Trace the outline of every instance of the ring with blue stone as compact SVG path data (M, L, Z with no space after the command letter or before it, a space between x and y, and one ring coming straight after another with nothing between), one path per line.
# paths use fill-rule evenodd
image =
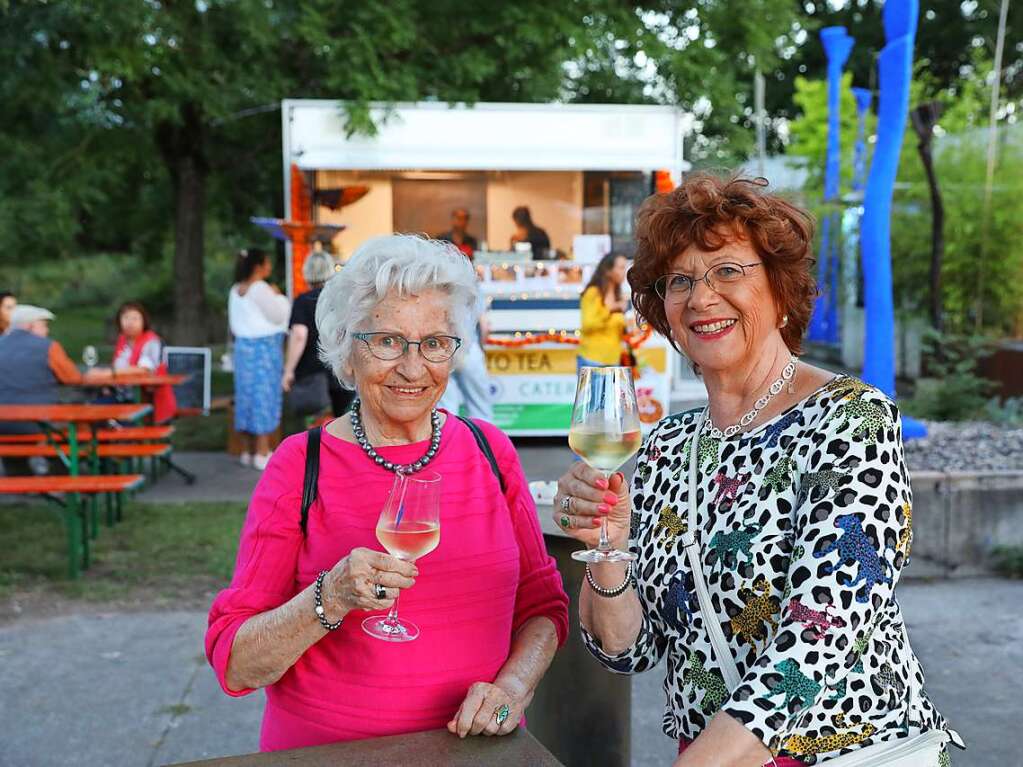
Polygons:
M508 704L504 704L494 710L497 723L500 727L506 721L510 713L510 709Z

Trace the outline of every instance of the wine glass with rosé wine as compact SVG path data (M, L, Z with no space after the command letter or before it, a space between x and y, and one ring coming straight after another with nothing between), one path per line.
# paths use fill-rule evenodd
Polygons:
M441 477L434 471L420 471L413 476L398 473L376 527L376 536L381 545L393 556L404 561L413 562L431 552L440 544L440 499ZM390 642L405 642L415 640L421 634L418 626L407 620L400 620L398 616L398 599L396 598L387 616L371 616L363 621L362 627L371 637Z
M569 445L572 451L590 466L608 477L619 468L640 449L642 438L639 412L631 367L584 367L580 369L569 434ZM573 552L572 558L589 563L630 561L636 558L633 553L612 548L608 538L606 516L601 518L599 543L595 549Z

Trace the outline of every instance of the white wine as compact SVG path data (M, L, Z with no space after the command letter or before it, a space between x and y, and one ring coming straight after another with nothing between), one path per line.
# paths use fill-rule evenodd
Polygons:
M615 471L633 455L638 451L641 445L642 437L640 429L618 432L599 431L580 426L571 428L569 435L569 446L576 454L592 467L608 473Z
M405 522L396 530L392 525L378 524L376 531L377 539L392 556L407 561L413 561L431 552L439 545L440 531L438 522L421 522Z

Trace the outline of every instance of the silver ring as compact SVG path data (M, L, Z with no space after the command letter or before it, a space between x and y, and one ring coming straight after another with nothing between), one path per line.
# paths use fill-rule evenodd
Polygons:
M560 505L563 512L570 512L571 496L566 495L562 499Z
M384 600L387 596L385 587L378 583L374 583L374 595L376 599L380 600Z

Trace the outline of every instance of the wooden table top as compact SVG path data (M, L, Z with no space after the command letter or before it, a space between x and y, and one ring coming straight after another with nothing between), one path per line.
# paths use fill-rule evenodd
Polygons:
M191 377L187 374L172 374L130 373L107 377L84 380L80 383L70 384L70 386L86 388L94 388L104 386L156 386L167 385L176 386L186 381Z
M70 423L105 422L110 420L125 421L137 420L151 412L153 406L146 404L45 404L13 405L0 405L0 421L44 422L53 423Z
M460 739L445 730L439 730L276 752L214 759L188 763L189 767L267 767L286 764L290 767L395 767L490 767L562 767L561 763L524 729L502 737L477 736Z

